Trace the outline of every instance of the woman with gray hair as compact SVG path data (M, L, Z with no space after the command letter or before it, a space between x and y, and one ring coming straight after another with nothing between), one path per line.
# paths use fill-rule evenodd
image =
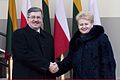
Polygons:
M80 12L76 17L76 18L78 25L78 31L75 33L70 42L69 52L67 57L61 62L58 62L59 72L58 70L57 74L60 75L64 73L73 68L73 78L76 79L113 79L111 80L115 79L115 71L116 65L112 49L110 42L107 35L104 32L104 30L102 26L98 25L93 25L94 21L94 15L89 12Z

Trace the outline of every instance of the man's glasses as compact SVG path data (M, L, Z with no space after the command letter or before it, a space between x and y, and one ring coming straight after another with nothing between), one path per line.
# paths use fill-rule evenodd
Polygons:
M30 16L32 17L27 17L33 20L36 19L41 19L41 17L39 16Z

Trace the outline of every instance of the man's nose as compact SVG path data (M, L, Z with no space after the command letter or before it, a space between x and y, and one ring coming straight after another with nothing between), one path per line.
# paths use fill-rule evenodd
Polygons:
M36 16L34 19L36 22L38 20Z

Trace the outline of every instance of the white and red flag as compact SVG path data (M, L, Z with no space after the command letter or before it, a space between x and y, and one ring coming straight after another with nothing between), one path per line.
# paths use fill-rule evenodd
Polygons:
M54 27L54 40L55 54L55 58L60 58L61 54L66 53L64 52L68 51L69 47L70 35L68 25L66 16L64 6L63 0L57 0L56 8L55 12Z
M99 12L97 4L97 0L89 0L89 10L94 16L94 25L101 25L100 16L99 17Z
M27 20L26 22L27 18L27 12L30 7L31 9L31 4L30 0L22 0L22 5L21 18L21 26L20 27L22 28L26 26L27 24Z

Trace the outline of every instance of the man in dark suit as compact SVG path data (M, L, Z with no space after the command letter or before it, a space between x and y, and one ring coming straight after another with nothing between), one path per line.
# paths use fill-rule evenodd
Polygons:
M50 34L46 32L42 29L43 25L43 17L42 10L40 8L36 7L33 7L29 9L27 15L27 21L28 25L24 28L16 30L13 34L12 46L13 56L13 79L55 79L55 74L50 73L49 69L51 61L52 62L54 62L54 51L53 38Z

